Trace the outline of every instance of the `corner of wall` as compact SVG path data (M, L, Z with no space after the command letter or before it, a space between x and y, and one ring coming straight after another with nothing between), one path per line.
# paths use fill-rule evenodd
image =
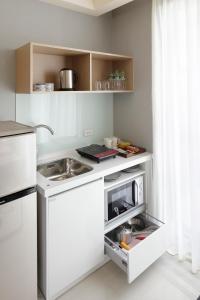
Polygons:
M122 138L131 140L134 143L144 147L151 151L153 146L152 127L152 103L151 84L152 80L151 61L151 10L151 0L136 0L131 3L124 6L114 11L112 15L112 48L113 52L118 52L123 54L132 55L134 59L134 78L135 92L127 95L114 95L114 134Z

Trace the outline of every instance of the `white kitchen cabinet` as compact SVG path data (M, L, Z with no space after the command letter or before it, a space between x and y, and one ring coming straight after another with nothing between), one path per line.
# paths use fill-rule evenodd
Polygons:
M70 180L66 185L62 185L62 192L58 192L53 196L51 190L44 190L47 196L40 194L38 195L39 261L39 286L47 300L55 299L81 280L90 273L95 270L106 262L105 258L110 259L115 263L126 273L128 283L132 283L136 278L165 252L168 247L167 227L168 225L158 220L154 206L154 202L152 196L152 165L151 156L147 155L139 158L125 160L121 164L121 158L117 158L103 163L104 168L108 163L108 169L105 169L105 174L98 174L101 179L95 180L72 188ZM128 211L112 221L104 224L104 190L112 187L114 188L120 183L124 182L137 175L144 175L144 203L133 210ZM146 221L152 223L156 228L154 231L128 251L121 248L115 239L109 238L111 232L140 214L144 216ZM114 182L104 182L104 176L132 167L137 166L135 173L122 172L121 177ZM61 191L56 187L55 191ZM97 165L98 168L102 166Z
M45 201L48 207L46 219L47 232L46 241L46 248L44 244L42 249L46 249L46 253L43 253L43 259L45 258L46 262L43 261L43 275L39 277L41 280L41 288L47 299L54 299L64 291L76 283L84 276L104 261L104 209L103 178L95 181L67 191L49 198ZM39 201L46 200L41 198ZM46 233L44 229L43 234Z

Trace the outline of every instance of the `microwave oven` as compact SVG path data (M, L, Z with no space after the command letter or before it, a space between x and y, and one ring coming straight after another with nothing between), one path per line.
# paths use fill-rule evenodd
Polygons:
M105 219L105 222L108 222L124 214L128 211L133 210L138 206L142 204L144 204L144 178L143 174L133 178L127 181L117 185L109 189L105 190L105 196L104 194L105 204L105 211L104 215Z

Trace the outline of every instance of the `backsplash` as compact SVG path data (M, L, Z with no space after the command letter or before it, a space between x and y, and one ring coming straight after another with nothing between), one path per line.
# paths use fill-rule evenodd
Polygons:
M42 128L37 130L37 141L39 152L39 154L62 150L66 148L70 148L82 146L97 142L103 142L104 137L113 135L113 94L107 94L69 93L69 94L63 93L59 94L16 94L16 121L28 125L45 124L51 126L55 133L53 137L47 130ZM93 131L93 135L89 136L84 136L84 131L90 129Z

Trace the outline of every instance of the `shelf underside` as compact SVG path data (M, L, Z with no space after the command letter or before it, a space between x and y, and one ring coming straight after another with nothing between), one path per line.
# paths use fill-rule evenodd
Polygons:
M30 94L42 94L46 95L51 94L62 94L79 93L95 93L99 94L103 93L101 94L112 93L132 93L135 91L131 90L100 90L102 91L96 90L81 91L77 91L73 90L75 91L60 91L44 92L40 92L34 91Z

